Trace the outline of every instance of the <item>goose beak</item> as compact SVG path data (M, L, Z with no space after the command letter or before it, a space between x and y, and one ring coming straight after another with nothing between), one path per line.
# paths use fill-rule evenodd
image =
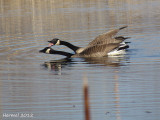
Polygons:
M48 41L49 43L48 47L50 47L54 45L55 44L51 41Z
M55 44L51 41L47 41L49 42L48 47L51 47Z
M49 47L53 46L54 44L53 43L49 43L48 46Z
M43 53L43 50L39 50L39 53Z
M44 49L39 50L39 53L45 53L46 51L49 47L45 47Z

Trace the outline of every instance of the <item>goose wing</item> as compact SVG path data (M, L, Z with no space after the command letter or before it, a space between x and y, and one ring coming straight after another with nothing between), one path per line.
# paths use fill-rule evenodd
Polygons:
M87 45L90 46L100 44L105 44L114 43L119 43L119 39L118 42L117 41L115 38L112 37L114 36L121 30L127 27L128 26L124 26L118 29L110 30L110 31L100 35L97 37ZM121 42L123 41L122 39Z
M92 46L87 47L83 50L84 51L79 54L78 55L78 56L89 57L100 57L107 56L107 52L108 53L119 46L121 44L117 43L112 43L108 44L100 44Z

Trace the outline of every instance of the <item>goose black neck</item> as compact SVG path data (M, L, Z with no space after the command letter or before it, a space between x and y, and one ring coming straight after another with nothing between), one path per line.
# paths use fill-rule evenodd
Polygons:
M81 48L70 43L65 41L61 41L61 45L64 45L68 47L74 51L74 53L77 49Z
M75 55L67 52L52 50L50 50L50 54L56 54L63 55L69 58L73 55Z

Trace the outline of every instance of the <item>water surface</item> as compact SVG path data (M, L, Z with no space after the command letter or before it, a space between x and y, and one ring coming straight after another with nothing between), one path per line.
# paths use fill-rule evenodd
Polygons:
M160 19L160 0L101 0L84 0L78 1L68 0L64 1L60 0L48 0L42 1L38 0L16 0L14 1L0 0L0 87L0 116L2 120L10 120L14 119L19 120L76 120L84 120L82 83L85 76L88 78L90 94L91 112L91 116L92 120L158 120L160 117L160 73L160 56L159 52L160 48L160 27L159 23ZM38 51L48 45L47 41L55 37L65 40L79 46L85 46L97 36L111 29L114 29L127 24L128 28L120 32L118 35L130 36L132 38L127 41L131 41L130 46L125 56L97 58L76 58L67 60L62 56L54 55L40 54ZM26 118L20 117L6 117L5 114L28 114L31 116ZM70 52L74 52L63 46L55 46L54 49Z

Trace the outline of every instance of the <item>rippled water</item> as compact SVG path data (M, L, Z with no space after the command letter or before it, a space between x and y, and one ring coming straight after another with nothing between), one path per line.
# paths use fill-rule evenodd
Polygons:
M159 120L160 116L160 59L160 10L160 0L101 0L86 0L78 1L68 0L64 1L60 0L48 0L42 1L32 0L16 0L14 1L0 0L0 116L2 120L31 120L84 120L82 83L85 75L88 79L90 96L91 116L92 120ZM125 56L91 59L77 58L67 60L62 56L55 55L41 54L38 51L48 45L47 41L55 37L68 41L79 46L85 46L98 35L108 30L117 28L124 25L128 25L127 29L120 32L119 35L123 35L132 37L127 41L131 41L130 46ZM55 46L54 49L64 50L62 51L73 52L64 46ZM17 117L7 117L7 115L17 114ZM19 116L23 114L29 114L30 116L25 117Z

